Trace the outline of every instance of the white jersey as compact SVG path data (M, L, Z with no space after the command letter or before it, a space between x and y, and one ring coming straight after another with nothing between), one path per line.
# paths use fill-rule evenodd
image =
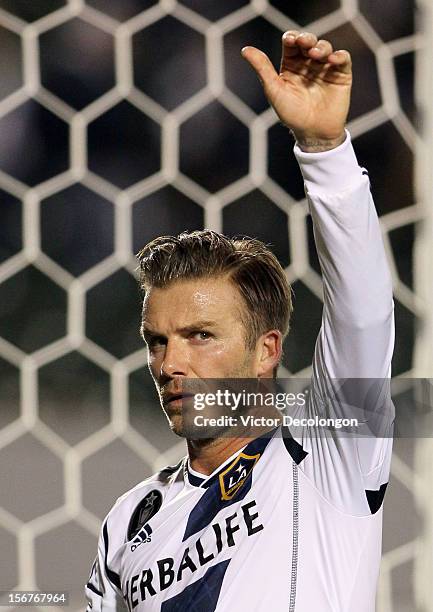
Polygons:
M191 470L187 458L136 486L118 500L103 523L97 554L86 589L89 611L132 610L147 612L270 612L373 612L381 552L382 502L389 475L392 442L390 437L316 437L306 428L301 438L293 438L287 429L281 428L255 439L222 464L211 476L204 476ZM307 154L294 147L305 181L324 280L324 305L322 325L314 354L311 398L308 404L309 415L324 414L321 399L330 380L350 377L379 379L369 403L387 410L387 434L391 434L393 415L387 387L393 346L393 309L390 279L367 173L358 167L348 135L343 144L330 152Z

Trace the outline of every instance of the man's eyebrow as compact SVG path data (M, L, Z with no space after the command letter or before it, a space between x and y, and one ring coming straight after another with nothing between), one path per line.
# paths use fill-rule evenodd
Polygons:
M187 326L183 327L178 330L179 331L183 333L198 330L203 328L216 327L217 327L217 323L215 321L207 320L201 320L199 321L193 322L193 323Z
M141 332L144 337L144 335L151 336L159 336L163 335L159 333L155 330L154 330L143 321L141 325Z
M213 328L217 327L217 323L215 321L207 320L200 320L178 329L177 332L184 333L194 331L199 329L212 327ZM162 333L152 329L144 320L141 326L141 331L143 335L152 336L165 336Z

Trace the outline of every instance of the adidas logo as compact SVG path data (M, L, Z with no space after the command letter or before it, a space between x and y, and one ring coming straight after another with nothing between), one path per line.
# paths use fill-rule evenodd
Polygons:
M151 542L151 537L152 529L149 524L145 524L140 530L137 535L132 542L131 548L131 552L133 552L142 544Z

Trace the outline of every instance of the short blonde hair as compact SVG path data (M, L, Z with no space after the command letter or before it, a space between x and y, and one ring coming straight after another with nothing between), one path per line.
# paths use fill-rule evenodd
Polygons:
M211 230L184 232L177 236L163 236L150 241L137 255L140 266L140 286L144 294L152 287L162 288L175 281L222 276L226 276L238 290L245 305L245 314L246 346L251 349L255 346L257 339L266 332L277 328L285 338L288 332L292 309L291 288L287 280L283 269L275 256L262 241L251 238L232 239Z

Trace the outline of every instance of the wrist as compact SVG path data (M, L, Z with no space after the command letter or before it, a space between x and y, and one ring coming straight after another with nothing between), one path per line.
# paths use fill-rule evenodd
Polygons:
M312 136L308 136L297 134L293 130L292 132L296 140L296 143L301 150L302 151L308 153L317 153L331 150L342 144L346 138L346 134L344 130L337 138L329 139L325 139Z
M299 164L304 180L306 191L310 194L340 193L358 184L363 178L363 170L359 166L351 142L350 134L346 129L345 133L346 137L343 143L339 146L332 150L311 153L302 151L297 144L294 147L294 153Z

